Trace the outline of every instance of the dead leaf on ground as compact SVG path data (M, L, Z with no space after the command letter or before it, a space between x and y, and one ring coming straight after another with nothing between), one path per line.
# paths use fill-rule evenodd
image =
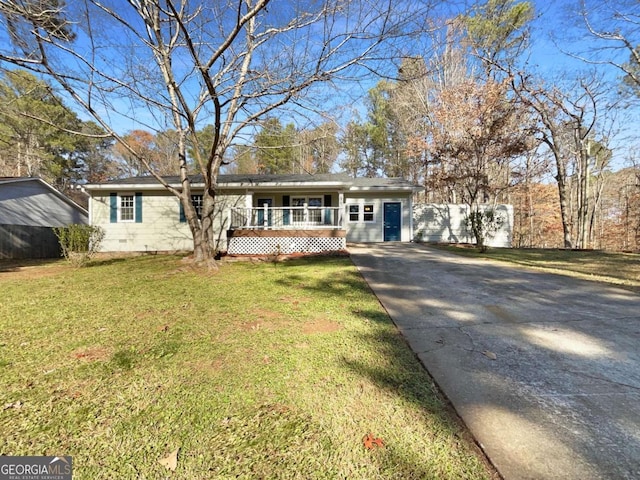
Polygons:
M171 471L175 471L177 467L177 459L180 448L180 446L166 457L159 460L158 462L166 468Z
M380 438L374 437L373 434L369 433L363 439L363 443L365 447L366 448L370 450L377 448L375 447L384 448L384 443L382 439Z
M4 406L4 410L13 409L21 409L23 405L24 404L20 401L18 401L14 402L6 403Z
M486 350L481 353L484 355L488 358L492 360L496 360L497 359L497 355L494 352Z

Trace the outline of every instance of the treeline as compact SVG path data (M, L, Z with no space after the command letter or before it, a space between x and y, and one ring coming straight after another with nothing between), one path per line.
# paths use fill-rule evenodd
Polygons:
M74 185L83 181L98 181L110 178L116 173L110 171L109 158L113 142L95 122L81 120L78 115L68 108L50 86L24 70L4 70L0 76L0 176L40 176L62 191L69 192Z
M151 174L140 159L147 161L153 171L161 175L177 175L179 166L176 161L179 139L176 132L170 129L157 132L141 129L130 130L121 135L121 143L93 121L82 121L75 112L66 106L61 96L55 93L50 85L25 70L7 70L0 74L0 147L0 176L39 176L63 192L72 192L74 186L86 183L97 183L112 179ZM307 129L298 129L291 123L283 125L278 118L270 117L258 124L254 135L247 144L233 146L226 155L224 171L228 173L329 173L339 168L337 161L341 151L337 123L329 122ZM212 144L207 139L214 136L214 128L209 124L197 133L202 145ZM195 145L190 145L187 151L188 163L193 163ZM200 153L205 159L210 153L202 146Z
M631 53L623 76L606 82L598 70L566 72L561 80L551 81L540 76L524 59L529 57L530 24L534 18L533 3L492 0L475 6L465 14L450 18L433 30L432 52L427 56L405 58L395 79L382 81L369 92L367 115L364 121L350 121L343 142L346 154L344 167L355 175L400 175L424 186L424 201L440 203L512 203L515 208L514 245L528 247L597 248L640 250L640 161L631 149L621 156L619 144L618 159L624 155L627 168L614 172L612 143L620 126L617 115L637 99L640 67L636 51Z
M575 18L596 45L586 69L566 71L558 79L542 75L528 60L536 13L532 1L488 0L453 16L432 19L422 35L429 37L424 54L401 57L396 74L389 76L370 89L360 119L356 114L345 122L332 119L332 112L315 111L322 122L302 127L280 116L274 107L267 117L256 118L248 135L236 137L220 154L223 173L319 173L343 171L355 176L401 176L425 187L417 200L434 203L464 203L479 212L479 204L512 203L515 210L514 245L530 247L597 248L637 251L640 247L640 159L628 145L614 145L625 109L637 103L640 86L640 63L637 49L636 24L624 11L634 8L634 2L602 3L594 14L587 1ZM5 71L0 80L0 175L40 175L65 192L74 185L133 175L178 175L182 146L186 144L186 162L202 164L216 155L216 129L210 125L181 132L133 130L116 139L97 124L79 119L49 85L23 70ZM618 68L618 76L602 76L604 66ZM612 38L605 32L615 32L617 44L606 44ZM485 219L475 226L481 235Z

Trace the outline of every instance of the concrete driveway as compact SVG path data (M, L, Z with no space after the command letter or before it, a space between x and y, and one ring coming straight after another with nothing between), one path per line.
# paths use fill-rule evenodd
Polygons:
M378 244L350 248L353 260L415 352L453 405L485 452L505 479L640 479L640 296L620 289L489 261L469 259L415 244Z

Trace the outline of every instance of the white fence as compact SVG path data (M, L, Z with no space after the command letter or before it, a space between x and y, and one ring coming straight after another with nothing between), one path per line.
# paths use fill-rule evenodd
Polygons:
M413 210L414 228L414 239L418 241L440 243L476 243L472 234L466 225L466 221L470 210L468 205L460 204L414 204ZM493 247L511 247L512 243L513 215L513 209L511 205L500 204L495 206L491 205L482 205L481 210L495 209L496 213L501 219L501 224L497 231L486 239L486 245Z

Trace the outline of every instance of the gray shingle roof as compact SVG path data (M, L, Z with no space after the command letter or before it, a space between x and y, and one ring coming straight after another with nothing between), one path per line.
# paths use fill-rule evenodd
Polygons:
M416 187L409 182L401 178L353 178L346 174L337 174L244 174L227 174L218 176L218 185L230 184L253 185L267 184L306 183L311 184L319 182L325 183L330 182L358 188L405 188ZM158 183L154 177L147 175L113 180L99 184L102 185L124 186L131 185L154 185ZM180 178L176 176L163 176L164 180L173 185L180 185ZM195 175L190 177L193 184L203 184L202 175Z
M306 174L285 174L281 175L275 174L226 174L218 176L218 183L222 184L233 183L243 183L253 184L278 182L279 183L320 182L349 182L352 180L347 174L320 174L316 175ZM152 185L158 183L156 179L149 175L143 176L131 177L103 182L102 185L112 184L115 185ZM163 179L170 184L180 184L180 176L163 176ZM203 183L202 175L192 175L190 178L193 184Z
M400 187L417 186L412 184L406 180L402 178L397 177L387 178L376 178L362 177L360 178L351 179L353 187Z

